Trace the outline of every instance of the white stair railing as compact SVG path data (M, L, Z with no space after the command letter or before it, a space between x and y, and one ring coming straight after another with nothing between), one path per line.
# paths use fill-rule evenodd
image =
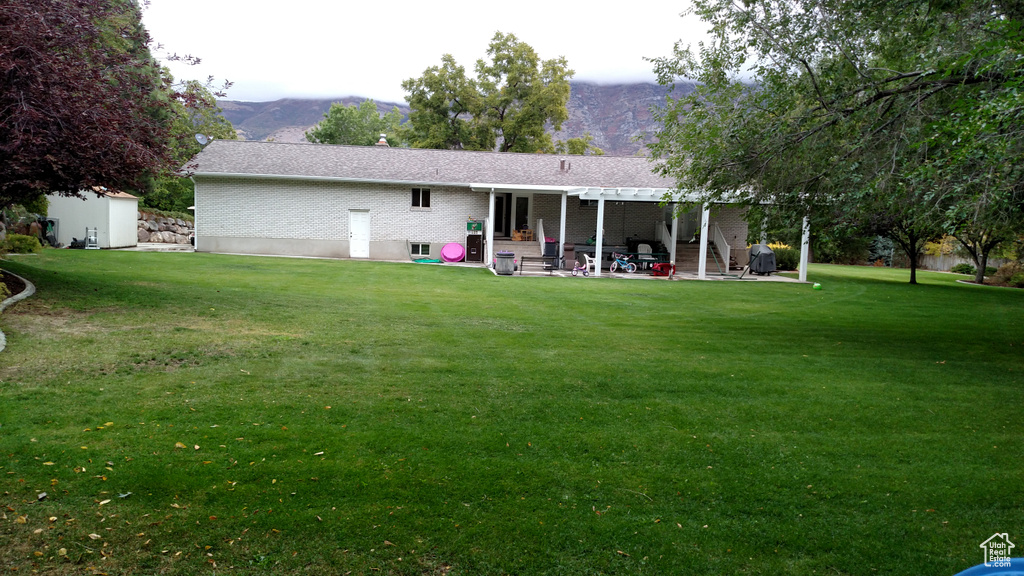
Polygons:
M721 264L720 267L720 272L725 273L729 273L729 265L731 256L730 252L731 248L716 222L714 226L714 232L713 239L715 247L717 248L723 259L724 263L724 270L721 270Z

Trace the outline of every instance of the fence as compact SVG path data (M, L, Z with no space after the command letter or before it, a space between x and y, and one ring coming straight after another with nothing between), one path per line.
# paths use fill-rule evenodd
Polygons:
M976 265L971 258L965 258L954 255L941 255L937 256L931 255L922 255L919 261L920 267L924 269L940 271L948 271L954 266L961 263L965 263L973 267ZM998 268L1009 260L1003 259L989 258L987 265L991 267Z

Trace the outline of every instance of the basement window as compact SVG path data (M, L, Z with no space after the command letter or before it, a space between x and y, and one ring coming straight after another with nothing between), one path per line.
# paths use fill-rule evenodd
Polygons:
M430 252L430 243L411 243L411 254L415 256L418 255L429 256Z
M430 202L430 188L412 188L412 197L411 206L414 208L429 209L431 205Z

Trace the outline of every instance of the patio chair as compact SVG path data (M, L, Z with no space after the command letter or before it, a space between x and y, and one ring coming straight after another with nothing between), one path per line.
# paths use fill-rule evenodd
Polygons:
M637 246L637 262L644 270L657 261L657 260L652 254L652 247L648 244L642 243Z
M596 259L588 254L583 254L585 261L585 267L588 273L596 273Z

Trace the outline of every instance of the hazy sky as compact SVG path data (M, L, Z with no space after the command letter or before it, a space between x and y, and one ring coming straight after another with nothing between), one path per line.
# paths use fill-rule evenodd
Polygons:
M191 54L202 58L200 66L170 66L179 79L204 79L210 75L235 82L226 98L234 100L267 101L285 97L323 97L364 96L380 101L404 101L403 80L420 76L427 67L439 64L442 55L449 52L470 74L477 59L483 58L494 32L512 33L535 49L543 60L564 55L576 73L574 80L603 83L655 81L651 64L642 58L669 55L676 40L697 44L707 27L694 16L680 17L689 0L625 0L601 8L599 3L531 0L509 2L400 0L361 1L297 0L270 2L248 0L152 0L142 18L155 43L162 44L167 53Z

